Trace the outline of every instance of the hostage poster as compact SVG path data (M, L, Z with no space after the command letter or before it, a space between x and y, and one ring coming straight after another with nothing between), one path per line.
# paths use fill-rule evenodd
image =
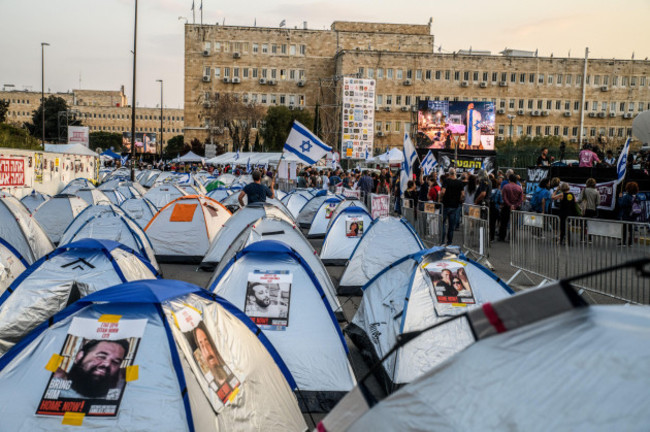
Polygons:
M88 416L116 417L128 380L137 379L137 372L133 372L134 362L138 347L147 323L147 319L131 320L102 320L103 316L100 320L87 318L73 318L60 354L54 354L46 368L52 372L36 412L39 415L53 415L62 416L66 413L82 413Z
M470 283L467 274L464 263L449 260L426 264L425 268L431 280L433 289L432 296L439 303L456 304L462 306L476 303Z
M285 330L289 323L289 315L292 280L292 274L287 271L261 271L257 270L252 273L249 273L246 294L246 300L244 313L250 317L253 322L257 324L260 328L267 330Z
M467 172L473 173L481 169L485 170L488 174L494 171L496 167L496 156L482 156L458 155L458 160L455 160L454 153L440 152L438 154L438 162L446 172L451 167L455 167L458 173Z
M331 219L333 213L336 208L338 203L327 203L325 209L325 218L327 219Z
M346 229L345 233L347 238L359 238L363 236L364 224L363 219L359 217L346 217Z

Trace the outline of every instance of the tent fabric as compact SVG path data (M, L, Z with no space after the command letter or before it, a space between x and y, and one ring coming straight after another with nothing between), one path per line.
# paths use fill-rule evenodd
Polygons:
M123 202L120 206L121 209L143 229L144 229L158 211L158 210L147 198L130 198Z
M296 219L299 226L304 229L309 229L315 216L323 202L330 198L334 197L335 195L327 193L326 191L322 191L326 193L311 197L307 203L303 207L300 211Z
M203 162L206 159L203 157L198 155L191 151L188 151L187 153L182 156L172 159L172 161L170 162L181 163Z
M511 331L507 331L479 341L373 407L344 430L365 431L379 428L387 430L403 429L406 422L404 407L409 407L408 427L412 430L429 430L432 426L441 431L476 430L587 430L591 431L642 430L650 423L650 414L646 408L650 398L647 391L650 378L645 360L650 356L650 313L646 307L627 307L620 304L575 308ZM471 412L457 408L472 406ZM485 403L477 403L478 397Z
M334 210L338 204L342 201L342 198L336 196L327 198L320 206L316 212L311 222L307 236L309 238L323 238L327 232L327 229Z
M54 247L47 234L35 218L31 217L26 207L18 200L12 197L0 198L0 237L17 250L27 263L31 264L44 255L52 251Z
M143 177L139 182L143 187L148 188L152 187L157 178L162 172L163 171L155 170L151 170L150 172L143 176Z
M137 343L132 360L125 361L127 365L140 365L140 375L125 384L116 416L93 416L87 407L81 426L71 426L76 430L110 432L118 430L203 431L215 432L260 430L299 432L307 429L291 387L293 380L277 353L256 326L231 304L195 286L177 281L158 280L133 282L112 287L79 300L39 327L0 360L0 400L13 400L16 404L1 404L1 430L25 430L41 432L61 429L61 416L35 414L52 373L44 368L53 353L60 352L74 324L82 322L91 328L100 328L100 320L107 315L121 317L115 326L121 330L145 320L131 346ZM205 376L198 363L206 357L201 349L195 349L193 324L201 328L208 337L223 366L214 366L220 370L229 370L232 384L238 381L237 389L230 393L231 400L224 404L209 384L216 389L217 381ZM191 309L200 312L198 321L184 322L183 332L175 316L186 316ZM60 366L64 372L74 361L72 356L70 361ZM87 399L87 404L99 404L92 399ZM71 348L73 356L77 351L75 346ZM16 394L18 386L25 391ZM125 373L123 362L121 373Z
M231 213L220 203L207 197L192 195L188 195L179 198L164 206L153 218L144 229L151 242L158 260L164 262L188 262L199 263L209 250L210 244L226 222L231 217ZM187 218L180 220L174 217L179 212L191 205L195 206Z
M75 233L89 220L98 215L107 213L108 214L125 215L125 212L120 207L108 202L102 202L101 204L91 205L86 207L68 224L61 237L67 237L66 243L69 243L70 235L71 233Z
M285 219L277 218L273 216L265 216L248 225L228 247L207 286L212 284L236 254L251 244L264 240L273 240L283 242L302 257L312 270L323 288L331 308L337 317L344 318L343 311L336 295L336 291L330 277L311 244L304 236L298 227Z
M231 194L232 192L225 188L221 187L217 187L209 191L206 195L207 196L220 202Z
M281 201L287 208L296 220L301 210L307 203L312 196L306 197L305 195L295 192L294 192L284 197Z
M80 188L74 195L85 200L89 205L93 205L104 202L112 202L106 194L102 191L98 189L94 188Z
M412 254L390 264L363 287L363 298L352 322L345 331L364 354L369 364L374 364L394 346L399 335L425 328L475 308L481 308L483 304L507 298L513 292L493 274L483 267L459 254L457 249L434 248ZM416 379L433 367L438 365L473 342L474 338L472 331L462 319L427 332L400 349L383 363L383 369L379 375L388 391ZM442 269L447 269L453 274L460 276L461 269L466 274L471 292L468 297L443 297L433 280L440 276Z
M366 230L354 250L339 283L339 294L359 293L359 289L388 265L403 257L425 249L421 240L407 220L403 218L387 217L382 217L374 220Z
M42 193L35 191L37 190L33 190L27 195L23 196L20 200L27 208L29 212L33 214L36 208L41 204L49 199L51 197L47 194Z
M100 155L81 144L48 144L46 143L44 148L45 152L60 153L69 154L84 155L88 156L99 157Z
M188 195L184 190L180 189L177 185L171 184L163 184L151 188L143 197L151 201L157 208L161 208L165 206L169 203L180 197Z
M354 206L359 207L365 210L366 212L370 213L369 209L366 206L363 202L358 199L354 198L346 198L341 201L336 207L333 212L328 222L327 231L337 217L341 211L348 207Z
M65 230L71 221L77 217L89 204L81 198L71 195L62 195L60 194L53 197L39 206L34 213L34 217L43 228L53 244L58 244Z
M389 164L393 164L402 163L404 159L403 151L398 148L393 148L387 153L389 154L384 153L375 157L368 162L371 162Z
M9 287L15 278L19 276L29 265L16 249L0 237L0 296Z
M0 354L4 354L13 345L39 324L61 310L67 305L88 294L117 284L140 279L154 279L159 275L148 261L132 249L115 242L85 239L58 248L32 265L18 277L0 297Z
M355 378L347 356L348 349L320 282L303 258L285 244L271 240L264 240L250 245L238 253L208 289L225 298L260 323L267 322L261 329L283 358L296 381L300 396L299 400L303 409L312 412L326 412L355 385ZM255 296L252 287L261 284L253 280L266 278L280 282L268 285L267 306L263 308L250 298ZM268 321L268 317L284 317L278 320ZM271 302L270 293L275 293Z
M126 197L120 191L116 190L104 190L103 193L109 200L112 204L119 205L126 200Z
M108 240L120 243L136 251L150 262L157 271L159 268L152 246L147 236L143 230L135 221L131 220L128 216L114 212L104 212L95 215L87 219L80 225L77 224L66 231L61 239L61 245L63 245L83 239L89 239Z
M224 255L231 247L239 235L256 221L265 217L273 217L284 220L289 224L293 224L293 220L275 206L269 203L256 203L246 206L238 211L224 223L223 227L217 234L212 241L209 248L201 262L200 268L207 271L212 271L222 260Z
M78 190L84 188L91 188L89 189L95 188L94 184L88 179L84 178L77 178L70 181L58 194L70 194L75 195Z
M368 212L361 207L353 206L349 206L340 211L329 227L321 248L320 257L325 265L345 265L351 257L354 250L361 238L363 234L372 221L372 218ZM358 231L352 232L353 223L357 225Z

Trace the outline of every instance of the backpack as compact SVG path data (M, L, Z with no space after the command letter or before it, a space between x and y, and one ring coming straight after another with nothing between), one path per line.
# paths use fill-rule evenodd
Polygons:
M641 203L636 194L633 198L630 210L630 216L636 219L637 218L642 214L642 208Z

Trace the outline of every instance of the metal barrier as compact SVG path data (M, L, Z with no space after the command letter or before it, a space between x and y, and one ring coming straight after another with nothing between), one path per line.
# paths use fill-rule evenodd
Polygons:
M463 249L467 255L474 256L477 261L482 263L493 269L487 258L489 257L489 207L469 204L463 204L462 213L463 239Z
M631 260L650 256L650 225L642 223L575 217L568 217L566 223L566 246L563 247L559 277L561 278L591 271L603 267L616 265ZM638 275L634 269L624 269L586 278L574 282L575 285L585 290L628 302L643 304L650 304L650 279Z
M410 224L414 227L416 226L416 210L414 207L414 201L410 199L402 198L402 216L407 219Z
M506 282L510 285L518 276L523 275L527 277L532 284L533 280L526 273L530 273L543 278L542 284L559 278L560 249L559 240L559 234L560 220L558 216L519 211L512 211L510 217L510 264L519 270Z
M286 193L287 193L291 192L295 190L297 186L297 184L295 180L285 179L276 178L275 182L276 188Z
M436 202L425 202L423 205L423 211L417 211L417 222L414 226L418 234L427 247L432 247L441 244L443 240L442 236L443 204Z

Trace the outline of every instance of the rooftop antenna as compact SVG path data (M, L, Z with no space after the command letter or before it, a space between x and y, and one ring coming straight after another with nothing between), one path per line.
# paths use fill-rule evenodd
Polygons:
M200 21L201 27L203 24L203 0L201 0L200 5Z
M286 19L284 19L280 22L279 27L280 28L282 28L286 26Z
M192 8L191 6L193 21L193 25L195 25L195 4L194 0L192 0Z

